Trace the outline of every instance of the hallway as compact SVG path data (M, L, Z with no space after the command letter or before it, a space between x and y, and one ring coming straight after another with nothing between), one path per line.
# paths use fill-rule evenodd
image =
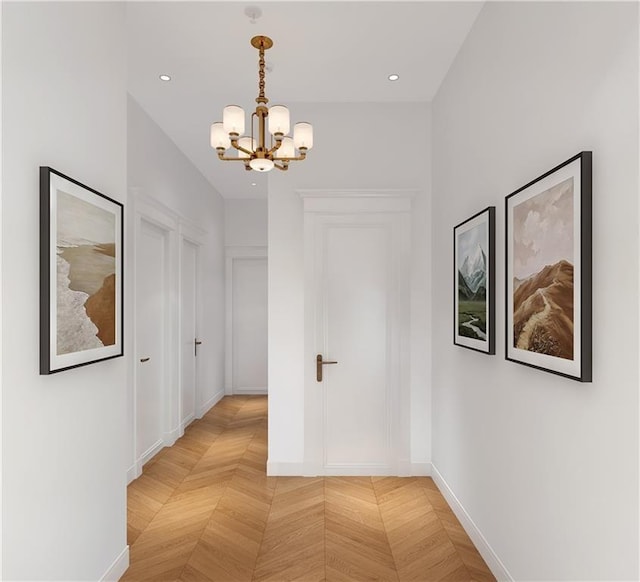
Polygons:
M494 578L430 478L357 477L337 478L265 477L267 430L267 397L235 396L222 399L204 418L193 423L173 447L164 449L146 465L142 476L128 486L128 539L131 565L122 581L144 580L222 582L261 580L349 581L362 580L427 581L448 580L485 582Z

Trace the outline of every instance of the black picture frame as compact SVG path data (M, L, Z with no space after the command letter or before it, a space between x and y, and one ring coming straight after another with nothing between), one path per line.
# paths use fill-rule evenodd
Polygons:
M453 331L454 345L491 355L496 354L495 325L495 220L496 210L495 206L489 206L457 225L453 229L454 247L454 320Z
M505 359L582 382L592 382L592 151L582 151L505 197L505 332Z
M124 208L123 204L48 166L39 168L40 188L40 375L47 375L122 356L123 352L123 300L124 294L123 273L124 234L123 229Z

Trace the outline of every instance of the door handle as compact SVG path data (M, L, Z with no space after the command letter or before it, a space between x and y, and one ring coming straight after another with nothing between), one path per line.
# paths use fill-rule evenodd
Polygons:
M196 339L194 339L194 355L197 356L197 346L202 344L202 341L200 341Z
M142 363L144 363L150 360L150 357L143 357L145 358L141 358L140 361Z
M321 354L318 354L316 358L316 376L317 382L322 382L323 378L323 374L322 367L324 365L333 364L337 364L337 361L323 361L323 358Z

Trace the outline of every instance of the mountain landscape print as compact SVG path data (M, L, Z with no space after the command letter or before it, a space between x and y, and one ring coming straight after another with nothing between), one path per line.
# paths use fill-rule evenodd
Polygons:
M459 336L487 342L487 289L488 267L487 253L488 231L486 221L480 223L457 235L457 327Z
M511 339L514 348L569 360L574 358L574 179L572 176L513 207L512 258L513 326Z

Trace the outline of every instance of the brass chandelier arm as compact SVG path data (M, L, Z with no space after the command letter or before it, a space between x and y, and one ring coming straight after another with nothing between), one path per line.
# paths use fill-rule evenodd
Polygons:
M254 154L254 152L243 147L239 145L239 143L237 139L232 139L231 142L232 147L250 156ZM237 158L240 159L244 159L242 158Z
M306 152L301 152L299 156L295 157L279 158L277 156L273 156L271 159L274 161L301 161L306 159Z
M274 163L274 167L282 171L287 171L288 169L288 164L278 165L280 164Z
M221 152L218 152L218 156L220 160L227 161L233 161L248 162L247 158L231 157L225 157L224 152L225 151Z

